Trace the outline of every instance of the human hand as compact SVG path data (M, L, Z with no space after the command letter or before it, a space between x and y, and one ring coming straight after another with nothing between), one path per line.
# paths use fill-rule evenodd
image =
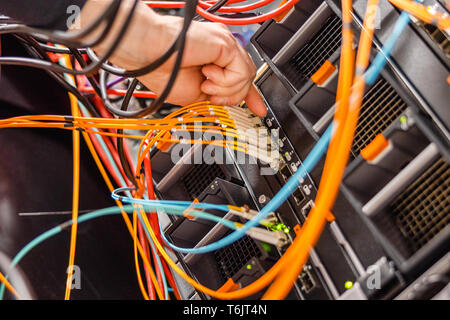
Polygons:
M233 105L238 104L245 100L249 108L258 116L263 116L267 113L264 103L253 82L256 73L256 69L248 54L233 36L226 26L217 23L201 22L193 21L188 31L185 48L180 71L167 101L175 104L184 105L199 101L208 100L215 104L224 105ZM159 57L174 41L182 27L183 19L178 17L159 15L140 2L136 11L131 25L124 39L110 60L115 64L123 68L132 69L142 67ZM172 71L176 53L167 62L153 72L138 78L143 84L159 95L164 89ZM83 9L81 17L82 23L86 24L103 10L110 1L90 0ZM129 1L124 1L119 16L108 38L94 49L100 54L106 51L120 27L121 20L129 9L123 9L129 5Z

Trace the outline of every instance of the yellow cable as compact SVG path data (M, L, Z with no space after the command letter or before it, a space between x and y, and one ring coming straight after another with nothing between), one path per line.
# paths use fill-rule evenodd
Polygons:
M96 165L98 168L110 192L113 192L115 189L101 161L87 133L82 133L85 141L92 156ZM152 269L151 265L144 252L139 242L137 242L137 248L142 259L144 263L149 270L150 276L153 284L154 284L156 292L160 300L164 300L164 296L160 289L155 275ZM115 200L116 205L121 208L121 214L127 228L132 238L134 233L132 224L126 212L122 210L123 206L121 202Z
M74 131L73 134L73 188L72 211L72 219L70 247L69 257L69 261L67 273L67 278L65 296L65 300L69 300L71 291L73 271L73 267L75 258L76 244L77 232L78 222L77 224L79 205L79 196L80 162L80 134L78 131ZM77 98L70 93L69 94L71 105L72 113L74 116L78 116L79 112L77 104Z
M133 239L134 255L135 265L137 276L139 286L145 300L150 300L149 296L146 291L145 287L143 283L139 265L139 262L137 252L137 216L136 211L133 211Z
M6 278L0 271L0 282L4 284L7 289L18 299L20 300L20 297L17 292Z
M445 31L450 28L450 17L446 14L441 13L437 12L432 13L423 5L414 1L408 0L389 0L393 5L403 10L404 10L413 15L417 18L429 24L433 24Z
M335 120L339 123L337 129L338 133L334 135L326 158L325 169L321 179L315 205L309 214L298 241L295 239L294 254L291 259L290 268L285 268L264 295L264 299L282 299L288 294L297 278L308 256L309 248L315 245L326 222L326 217L334 203L349 156L358 119L360 107L364 90L364 81L362 74L368 63L370 55L370 49L372 42L373 30L376 11L372 9L378 5L377 0L370 0L367 7L366 16L364 20L364 28L366 32L362 32L357 57L358 72L351 87L348 85L351 78L349 74L342 78L346 82L341 86L341 90L339 107L347 108L348 112L343 112L339 115L346 113L345 119L339 118ZM342 8L343 14L343 20L351 22L351 0L344 0ZM349 49L343 58L350 60L351 54ZM353 67L346 66L343 71L353 70ZM347 37L353 35L348 32ZM350 42L346 44L350 47Z

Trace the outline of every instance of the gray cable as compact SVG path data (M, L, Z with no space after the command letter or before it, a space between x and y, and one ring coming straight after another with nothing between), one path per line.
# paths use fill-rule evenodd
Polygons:
M2 270L6 278L6 275L22 300L36 300L35 292L33 291L29 282L22 270L17 266L11 269L11 265L12 261L7 255L0 251L0 269Z

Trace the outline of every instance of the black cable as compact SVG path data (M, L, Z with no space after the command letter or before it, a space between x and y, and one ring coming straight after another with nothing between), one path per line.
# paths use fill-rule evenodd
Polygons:
M186 37L187 31L194 17L198 0L194 0L192 1L187 1L185 8L185 17L181 33L181 38L177 45L178 53L170 76L165 88L159 97L152 102L150 106L145 109L131 112L127 111L119 110L108 103L106 85L105 77L106 75L104 71L100 71L100 88L102 92L102 97L105 102L105 105L109 111L119 116L124 117L133 118L142 117L157 111L163 104L165 100L170 93L179 71L181 67L181 63L185 47Z
M133 184L137 187L137 182L132 173L131 167L124 154L123 137L117 137L117 145L118 153L120 160L122 166L126 175ZM63 81L66 89L73 88L73 90L79 94L78 90L69 84L58 74L48 72L59 82ZM81 64L85 62L83 58L76 49L72 49L73 55ZM132 96L127 94L124 99L121 107L127 109ZM48 58L43 50L36 41L32 47L37 50L42 49L37 53ZM97 117L102 117L92 105L90 108L87 104L87 106L90 112ZM122 134L124 129L117 129L118 134ZM136 87L138 82L137 79L135 84L134 82L130 85ZM90 105L90 101L84 97L83 97L82 101L87 100ZM89 79L91 81L92 85L93 83L91 79ZM94 113L90 110L93 109Z
M103 63L102 68L107 71L115 75L125 77L138 77L144 75L153 71L159 67L169 59L176 51L177 45L182 38L186 36L182 30L174 41L168 49L157 59L146 66L133 70L127 70L113 66ZM87 48L87 54L91 60L98 63L100 60L99 58L91 48ZM184 18L186 22L186 16L187 12L185 11Z
M120 7L121 0L114 0L108 8L94 21L89 25L83 29L78 31L74 31L69 33L60 31L49 31L47 30L29 27L21 24L9 24L0 27L0 34L5 33L23 33L39 35L46 41L51 42L57 42L71 47L88 46L79 42L68 43L71 41L84 37L92 32L106 19L115 20L115 16L116 16ZM93 42L101 42L100 38ZM109 28L105 28L106 31L109 31Z
M216 3L206 10L207 12L212 13L212 14L216 12L226 4L229 0L220 0L216 2ZM194 17L194 21L199 21L206 20L199 14L198 14Z
M51 62L28 58L14 57L0 57L0 64L23 66L33 67L41 69L47 69L54 72L61 73L66 73L74 75L85 75L89 76L93 74L99 70L102 66L105 61L111 56L120 43L126 32L130 24L135 10L139 1L140 0L135 0L131 9L125 21L123 26L115 40L112 44L107 50L105 54L101 59L96 62L91 63L89 66L81 70L69 69L56 64L51 63Z
M87 98L82 94L80 92L77 88L71 85L66 81L62 75L52 72L48 70L44 70L54 79L67 91L73 94L89 111L93 116L97 117L101 117L97 110ZM45 52L41 51L42 49L36 41L31 37L23 36L18 36L23 38L27 42L29 46L25 46L25 48L29 54L37 58L44 59L49 59Z
M69 48L69 49L73 56L78 62L82 68L84 68L88 65L87 64L80 52L75 48ZM92 87L98 96L101 96L101 92L97 81L94 76L90 76L86 78L89 80L89 81Z
M58 39L53 39L46 37L42 37L42 35L33 33L33 34L38 40L46 42L53 42L69 47L76 48L80 48L91 47L95 46L104 40L112 28L114 22L117 16L119 10L119 6L109 16L105 17L107 19L107 25L103 29L100 35L93 39L88 42L84 41L66 41Z
M129 77L138 77L144 75L153 71L156 69L169 59L176 50L176 46L183 36L181 31L177 38L165 52L156 60L148 65L138 69L132 70L127 70L109 65L105 64L101 67L105 70L113 74L118 76ZM229 0L221 0L206 10L209 12L214 13L222 7ZM87 53L91 60L97 62L100 60L92 49L88 48ZM185 6L185 14L184 19L186 19L186 15L187 11ZM200 17L200 15L196 15L193 19Z
M181 62L184 51L187 31L195 15L197 0L193 0L192 2L188 1L185 10L185 17L182 30L179 35L175 49L178 53L172 73L164 90L158 99L154 100L148 108L134 112L128 112L116 109L110 105L104 103L110 111L124 117L138 117L147 115L158 110L162 105L169 94L177 76L181 66ZM74 70L59 66L48 61L19 57L0 57L0 65L4 64L37 67L49 71L59 73L67 73L76 75L85 74L89 76L105 63L105 62L118 46L126 31L127 30L138 2L138 0L135 0L122 29L114 42L103 57L82 70ZM106 91L101 93L103 98L107 97ZM160 56L157 62L163 61ZM101 84L101 89L104 89Z
M123 137L118 136L117 139L117 149L120 161L125 174L132 183L137 187L137 182L130 166L130 164L127 160L124 153L124 141ZM122 102L121 109L123 111L127 111L130 102L132 97L132 94L137 86L139 82L137 79L133 79L127 92ZM122 129L118 129L117 132L120 135L122 135L124 130Z
M62 48L56 47L42 43L38 42L41 47L47 52L63 54L71 54L71 50L68 48ZM86 49L84 48L79 48L77 49L81 54L85 54L86 53Z

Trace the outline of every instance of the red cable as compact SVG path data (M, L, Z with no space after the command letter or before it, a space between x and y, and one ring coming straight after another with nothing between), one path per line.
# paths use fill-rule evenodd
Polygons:
M155 269L158 282L160 288L164 293L164 285L162 277L161 271L158 266L157 268L155 262ZM157 253L152 250L153 260L156 261L157 257L156 258ZM162 264L163 259L160 258Z
M104 141L114 160L119 170L127 185L127 186L131 186L131 182L129 180L126 176L119 157L117 151L117 141L116 137L111 137L115 141L111 141L108 137L104 137ZM102 101L99 97L95 96L93 100L94 100L94 104L97 108L101 115L106 118L113 118L113 116L108 112L104 106ZM124 144L125 155L130 163L131 157L127 149ZM108 132L116 133L116 129L109 129Z
M90 138L93 143L94 147L99 155L102 161L106 167L108 171L117 184L118 185L120 186L120 181L116 173L103 150L102 149L98 140L97 139L96 135L92 133L89 133Z
M119 157L117 150L114 146L112 142L108 139L104 139L105 143L111 154L119 170L127 185L127 186L131 187L131 183L127 176L126 176Z
M150 155L148 154L144 159L144 166L147 188L148 194L148 198L151 200L155 200L151 169ZM156 213L154 212L153 212L148 215L152 226L159 241L163 241L162 240L160 233L158 217Z
M177 285L173 277L173 275L170 269L165 262L165 260L163 260L164 263L162 264L164 272L169 283L169 284L174 291L174 293L177 298L177 299L181 299L181 296L177 287Z
M114 118L110 112L108 111L104 105L103 101L100 97L96 96L92 99L94 99L94 103L103 118ZM132 158L130 153L128 149L124 143L124 152L127 159L130 164L132 164ZM117 149L117 138L115 137L111 137L116 147ZM110 132L115 133L118 131L114 129L109 129ZM124 177L126 176L122 173ZM131 168L132 170L132 165Z
M144 160L144 166L147 188L148 193L148 197L151 201L155 199L154 192L152 174L151 169L151 165L150 156L148 153ZM161 260L164 272L170 285L173 289L176 296L181 297L178 290L177 286L173 277L173 275L167 265L165 260L161 258ZM161 234L160 233L158 217L156 213L151 213L147 215L149 218L153 229L157 237L158 241L162 242ZM159 250L158 255L160 256Z
M177 9L182 8L186 5L184 1L143 1L147 6L155 8L156 8ZM226 5L244 2L249 1L247 0L231 0L227 1ZM207 6L211 6L215 4L217 1L204 1L204 2Z
M103 100L98 96L96 95L92 98L95 106L100 113L100 115L104 118L109 118L111 119L115 117L108 111L104 105ZM114 143L114 145L117 145L117 137L112 136L111 139ZM115 129L110 129L108 130L112 133L117 133L117 130Z
M284 11L289 9L296 4L300 0L289 0L284 4L276 9L268 13L263 14L259 16L254 17L242 18L229 18L221 16L217 16L208 12L199 6L197 6L197 12L205 18L211 21L225 24L230 25L242 25L259 23L273 18L277 16Z
M253 10L264 6L274 1L275 0L263 0L257 2L245 5L232 7L224 6L216 11L222 13L238 13ZM149 7L164 8L182 8L185 6L185 2L179 1L144 1ZM207 2L203 1L199 1L198 6L199 6L205 9L209 9L214 3ZM243 2L239 0L237 1L228 1L227 4Z
M99 142L95 139L93 139L94 134L90 134L91 138L94 143L94 147L100 155L103 162L106 166L111 175L113 175L114 179L119 186L121 184L117 176L103 150L100 146ZM125 180L128 186L131 186L131 183L128 179L125 174L118 155L117 150L113 145L113 144L106 136L104 140L122 176ZM139 240L143 249L145 255L150 262L150 257L147 239L144 234L144 232L141 224L138 220L138 226ZM144 265L144 269L147 286L150 300L156 300L156 295L154 286L151 280L150 273L146 265ZM102 101L97 95L94 99L94 103L101 115L107 118L114 118L108 112L104 106ZM158 282L162 284L162 277L158 268L157 271L157 276L159 274ZM130 156L127 148L124 145L124 150L130 161Z
M150 258L148 244L144 235L144 230L139 220L137 224L139 236L139 240L142 248L146 257L150 262ZM156 300L155 288L151 280L150 273L145 264L144 266L144 270L148 289L149 299L152 300Z
M220 8L217 12L224 13L237 13L244 12L256 9L264 6L274 1L275 0L263 0L251 4L239 6L231 7L225 7ZM202 1L199 1L199 6L205 9L209 9L212 5L208 5L208 4Z
M148 196L150 200L154 200L155 199L152 179L151 172L150 162L149 159L149 155L146 156L144 160L145 161L144 165L144 169L146 174L146 179L148 192ZM155 230L155 232L157 236L159 241L161 241L159 229L159 223L157 214L154 212L150 213L148 213L147 216L149 218L152 229ZM162 290L164 290L162 281L162 277L159 269L157 267L157 273L158 281L160 284ZM158 251L158 256L159 256L162 263L166 261L160 256L159 252ZM156 259L155 255L153 259Z
M112 114L107 110L103 103L103 101L100 97L96 95L92 99L97 109L100 113L103 118L114 118ZM115 129L111 129L109 130L114 130L114 132L116 131Z
M136 91L133 93L133 97L142 98L146 98L150 99L157 98L156 94L150 91ZM106 93L110 95L125 96L127 92L127 90L117 89L108 89ZM86 86L82 87L78 87L81 92L94 94L96 93L94 89L91 87Z

